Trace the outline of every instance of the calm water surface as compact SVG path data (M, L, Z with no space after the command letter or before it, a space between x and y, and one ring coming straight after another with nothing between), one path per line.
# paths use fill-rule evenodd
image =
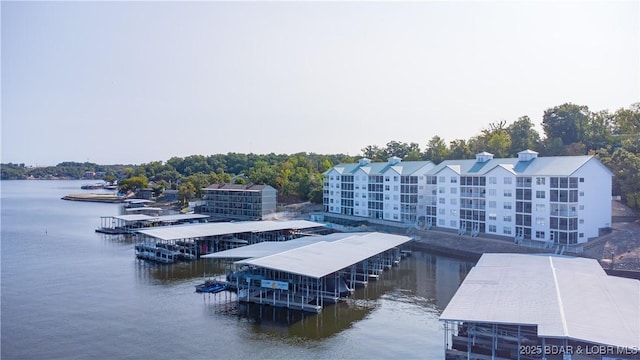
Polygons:
M122 236L101 235L93 232L100 224L100 216L118 215L118 204L85 203L60 200L63 195L84 192L79 188L85 181L1 181L0 185L1 207L1 359L70 359L103 358L136 359L146 358L165 359L188 358L192 359L335 358L404 358L443 359L443 331L438 317L473 264L466 262L416 251L397 268L386 272L380 280L357 292L351 301L328 307L319 315L304 314L296 311L238 304L230 293L198 294L193 290L203 277L223 273L221 265L209 259L171 265L157 265L135 259L132 241Z

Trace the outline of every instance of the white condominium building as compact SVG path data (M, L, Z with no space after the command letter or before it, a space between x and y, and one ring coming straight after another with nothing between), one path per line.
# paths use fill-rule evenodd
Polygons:
M487 234L565 244L582 243L601 234L611 226L611 197L612 173L594 156L539 157L535 151L526 150L519 153L517 158L494 159L492 153L478 153L475 160L447 160L436 166L429 162L401 162L396 158L387 163L371 163L365 158L357 164L340 164L324 173L324 206L326 212L409 223L414 222L419 226L445 228L472 235ZM400 179L397 185L402 185L403 175L415 179L415 193L393 192L394 186L393 177ZM410 176L396 170L392 172L393 166L422 163L413 167Z
M415 224L420 213L424 213L425 209L417 209L420 204L419 198L425 198L425 185L426 173L436 165L428 161L409 161L403 162L397 157L392 157L385 163L374 163L365 158L359 160L358 164L339 164L324 173L323 202L324 212L376 219L381 219Z

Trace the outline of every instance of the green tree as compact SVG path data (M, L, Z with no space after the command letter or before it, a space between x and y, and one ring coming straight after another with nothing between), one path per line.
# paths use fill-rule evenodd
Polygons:
M522 116L507 127L506 130L509 135L511 140L511 144L509 152L509 156L516 156L518 152L529 149L538 151L540 147L540 142L541 142L539 133L535 130L535 126L528 116Z
M181 184L178 188L178 199L185 205L187 204L189 200L194 198L196 193L196 189L193 184L194 183L188 182L186 182Z
M404 159L409 153L414 152L420 152L419 144L415 143L411 143L409 144L402 142L395 141L391 141L386 144L386 147L383 152L385 159L395 156Z
M612 120L613 132L616 135L625 136L629 136L638 137L640 133L640 102L631 105L629 109L621 108L615 112Z
M601 161L611 169L614 174L614 195L621 195L621 197L626 204L636 211L640 210L640 155L632 153L624 149L616 149L610 158L606 156L606 152L602 153Z
M433 163L438 164L444 160L448 158L449 150L444 140L440 136L434 135L428 142L426 146L425 154L425 158Z
M108 174L104 176L103 180L108 183L111 184L113 184L116 180L117 179L115 175L113 174Z
M542 126L547 139L551 139L560 138L565 146L577 142L581 142L583 135L584 128L587 123L589 114L589 110L587 106L581 106L569 103L568 103L548 109L543 114Z
M449 154L448 159L470 159L474 158L474 152L470 148L467 142L461 139L457 139L450 142L449 147Z
M132 177L125 179L120 180L118 184L120 192L136 191L140 189L147 188L148 186L148 179L144 176L132 176Z
M385 157L385 154L383 149L376 145L367 145L365 148L361 149L361 150L363 157L370 159L373 161L383 161Z

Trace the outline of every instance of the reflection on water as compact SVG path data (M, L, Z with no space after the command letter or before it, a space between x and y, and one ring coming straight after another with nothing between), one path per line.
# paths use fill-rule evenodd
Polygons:
M326 307L321 314L307 314L292 310L238 303L234 293L198 294L194 287L206 278L225 274L226 265L213 259L165 265L136 260L134 253L134 242L131 237L98 235L95 230L100 224L100 217L118 215L118 204L87 203L59 200L64 195L77 192L83 181L2 181L1 204L1 300L2 308L0 357L10 359L152 358L156 359L205 358L243 359L252 358L302 359L369 358L412 358L443 359L443 329L438 317L471 267L472 263L433 255L415 249L412 255L365 288L358 289L348 301Z
M400 265L384 272L377 281L370 281L367 287L356 289L353 295L344 301L326 306L320 314L307 313L297 310L250 303L238 303L234 293L227 291L216 294L196 294L203 297L205 306L212 315L233 317L253 324L251 328L255 333L315 340L329 338L351 327L356 323L364 319L379 307L383 301L395 303L399 306L419 312L424 311L438 315L444 309L473 264L465 261L436 256L414 249L413 255L402 260ZM203 276L223 276L230 263L212 259L202 259L194 262L169 265L156 265L145 262L137 268L140 274L146 274L153 282L161 284L165 283L198 279Z

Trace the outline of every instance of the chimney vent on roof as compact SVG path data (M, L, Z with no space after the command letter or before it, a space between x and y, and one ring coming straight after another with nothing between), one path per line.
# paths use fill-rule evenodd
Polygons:
M525 150L518 153L518 161L524 161L522 162L530 161L536 158L537 158L538 153L534 151L530 150Z
M367 158L362 158L358 160L358 164L361 166L363 166L371 163L371 160Z
M476 161L479 162L486 162L493 159L493 154L487 152L484 152L476 154Z
M393 156L388 159L388 164L390 165L394 165L400 163L402 159L396 156Z

